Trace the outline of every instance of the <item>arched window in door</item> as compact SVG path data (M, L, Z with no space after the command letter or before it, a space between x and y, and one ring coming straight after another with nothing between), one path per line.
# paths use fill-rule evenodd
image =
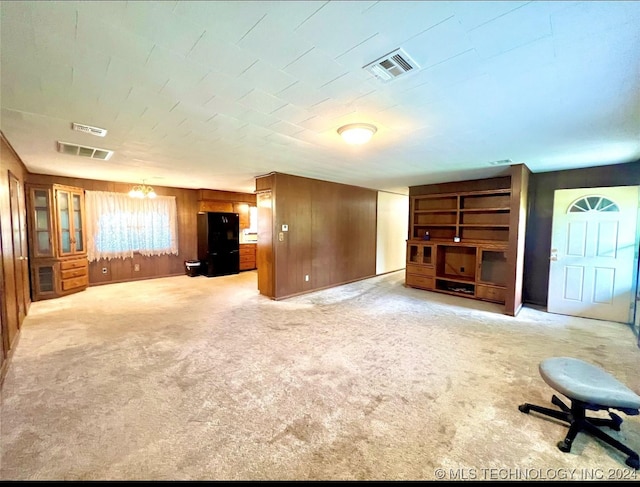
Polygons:
M619 209L616 203L605 197L599 196L586 196L577 200L569 206L568 213L575 212L619 212Z

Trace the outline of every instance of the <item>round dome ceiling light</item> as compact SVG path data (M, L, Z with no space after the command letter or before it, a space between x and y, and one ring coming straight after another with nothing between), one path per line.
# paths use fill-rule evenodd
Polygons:
M340 127L337 131L348 144L363 144L369 141L377 129L374 125L363 123L353 123Z

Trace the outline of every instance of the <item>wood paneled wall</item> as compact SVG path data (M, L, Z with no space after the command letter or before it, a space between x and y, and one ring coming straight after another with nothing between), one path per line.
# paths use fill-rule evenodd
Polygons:
M271 218L266 219L259 203L258 226L270 225L270 232L259 229L258 258L259 282L274 284L260 288L260 292L275 299L279 299L310 291L374 276L376 260L376 226L377 192L369 189L277 173L256 179L256 191L271 191ZM268 268L261 265L269 246L273 257L272 275L264 276ZM272 241L268 244L261 237L272 233ZM283 231L282 225L287 225L289 230Z
M528 193L530 171L523 163L510 166L511 176L511 185L509 225L509 247L507 259L510 274L507 280L505 307L505 313L512 316L516 316L522 307L523 301L524 264L527 221Z
M640 161L630 163L571 170L546 172L530 174L529 183L529 213L525 246L524 279L524 302L542 306L547 306L549 275L549 255L551 244L554 193L555 189L565 189L640 185Z
M181 274L185 272L184 261L197 258L196 245L196 223L198 190L163 187L154 185L154 189L159 196L175 196L176 200L178 224L178 241L179 251L178 255L168 255L148 257L136 253L133 258L121 259L103 259L89 263L89 284L94 285L160 277ZM91 191L102 191L127 193L134 184L35 174L28 174L27 181L31 183L49 184L54 183L78 187ZM103 268L108 270L103 274ZM139 269L135 271L137 264Z
M28 260L20 259L22 252L26 257L26 217L24 184L27 171L23 163L3 135L0 133L0 251L1 258L0 267L0 385L4 378L9 358L18 343L22 315L19 311L21 301L24 313L28 312L28 308L31 302L28 275ZM17 195L13 198L18 204L12 215L10 189L10 174L17 179ZM23 252L20 248L14 248L14 226L15 220L12 216L18 218L17 224L21 228Z
M197 259L197 215L203 194L214 201L227 201L232 205L239 202L255 201L255 195L223 191L186 189L163 187L154 185L154 189L159 196L176 196L178 224L178 240L179 254L148 257L136 253L133 258L121 259L104 259L89 263L89 285L103 284L184 274L185 270L185 261ZM28 174L27 182L48 184L55 183L78 187L91 191L103 191L127 193L134 184L35 174Z

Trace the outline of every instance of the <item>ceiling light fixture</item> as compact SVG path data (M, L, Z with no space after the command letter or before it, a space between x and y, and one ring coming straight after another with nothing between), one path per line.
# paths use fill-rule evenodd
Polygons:
M143 184L134 186L128 193L130 197L135 198L143 199L144 198L148 198L152 199L157 196L154 190L151 186L145 185L143 179Z
M353 123L340 127L337 131L348 144L363 144L369 141L378 129L373 125L365 123Z

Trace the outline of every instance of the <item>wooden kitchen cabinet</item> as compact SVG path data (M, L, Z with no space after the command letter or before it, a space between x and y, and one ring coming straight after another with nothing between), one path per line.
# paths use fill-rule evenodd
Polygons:
M256 269L256 244L240 244L239 261L239 269L240 271Z

